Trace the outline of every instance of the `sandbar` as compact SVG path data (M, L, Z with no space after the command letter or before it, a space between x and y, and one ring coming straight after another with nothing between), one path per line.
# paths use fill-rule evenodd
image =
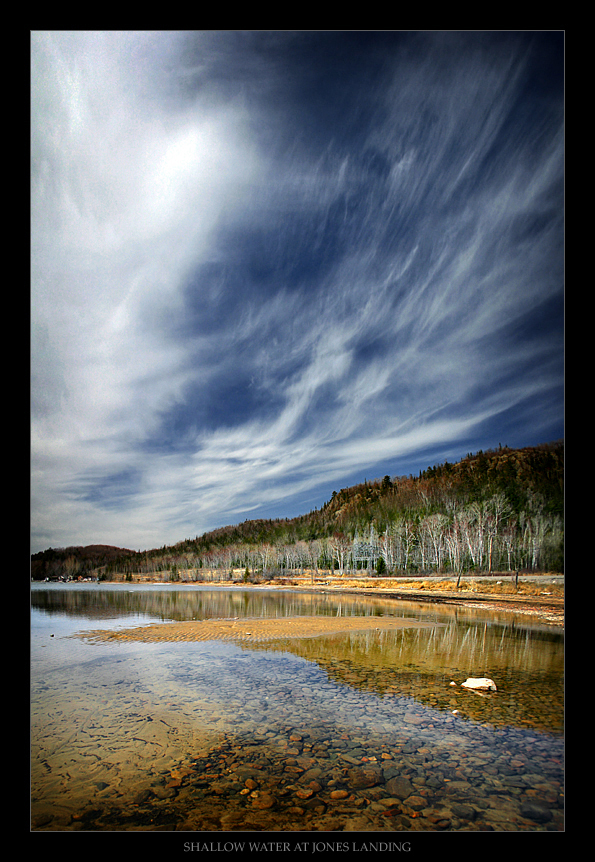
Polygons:
M81 632L76 636L93 641L178 642L191 642L213 640L225 640L245 642L260 642L281 639L308 638L353 632L374 631L409 628L425 628L436 627L436 623L408 618L385 616L347 616L337 617L315 616L293 616L295 617L212 619L158 623L117 630L96 630Z

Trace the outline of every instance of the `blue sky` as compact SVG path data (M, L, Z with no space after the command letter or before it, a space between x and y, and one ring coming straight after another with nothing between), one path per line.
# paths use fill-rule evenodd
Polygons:
M31 551L97 542L147 550L253 517L292 517L322 505L338 489L366 479L411 473L479 449L538 444L563 437L564 171L564 38L561 32L437 31L321 32L294 31L68 32L35 31L31 39Z

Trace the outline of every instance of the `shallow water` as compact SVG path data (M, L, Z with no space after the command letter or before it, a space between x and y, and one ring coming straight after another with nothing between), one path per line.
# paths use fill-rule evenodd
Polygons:
M563 828L563 635L514 615L390 600L249 589L81 584L61 585L34 584L31 593L31 759L32 825L34 829L103 831L150 830L209 832L246 831L557 831ZM355 633L248 645L213 641L193 643L97 643L73 636L81 632L187 619L312 615L394 615L435 623L432 627ZM499 691L482 695L459 687L468 676L490 676Z

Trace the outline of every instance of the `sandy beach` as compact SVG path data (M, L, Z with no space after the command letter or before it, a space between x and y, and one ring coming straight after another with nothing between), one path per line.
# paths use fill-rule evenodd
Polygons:
M197 621L169 622L112 631L106 630L87 631L82 636L87 640L106 641L169 642L219 640L246 642L259 642L291 638L306 638L360 631L432 627L432 623L401 618L372 616L351 617L297 616L295 617L222 619L209 619Z

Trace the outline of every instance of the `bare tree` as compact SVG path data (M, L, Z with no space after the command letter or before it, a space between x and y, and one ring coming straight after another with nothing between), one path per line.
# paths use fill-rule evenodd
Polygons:
M466 507L461 514L460 521L462 531L473 565L476 570L482 570L485 551L485 517L483 506L479 503L473 502Z
M457 588L460 582L464 565L463 544L463 532L460 520L455 513L452 519L450 527L445 534L446 544L450 561L451 569L457 576Z
M391 524L379 538L379 543L380 553L384 560L387 571L392 571L396 565L397 555L397 539L394 524Z
M306 547L308 563L311 573L311 582L314 583L315 576L318 577L319 571L319 562L322 552L322 542L319 540L310 540L305 543Z
M443 559L445 548L445 536L448 520L444 514L434 514L428 516L421 521L421 529L420 544L424 547L424 540L427 535L430 545L432 551L433 561L437 571L441 570L443 563Z
M410 562L415 540L415 532L413 524L409 519L405 518L398 525L396 530L401 552L401 568L406 572L409 568Z
M486 521L488 548L487 550L488 558L488 571L492 572L494 544L499 538L503 522L511 516L512 510L503 493L498 493L491 497L486 506Z
M345 566L348 562L350 558L352 550L352 542L350 538L341 533L335 533L331 538L329 542L329 546L333 559L337 562L339 570L339 576L344 577Z

